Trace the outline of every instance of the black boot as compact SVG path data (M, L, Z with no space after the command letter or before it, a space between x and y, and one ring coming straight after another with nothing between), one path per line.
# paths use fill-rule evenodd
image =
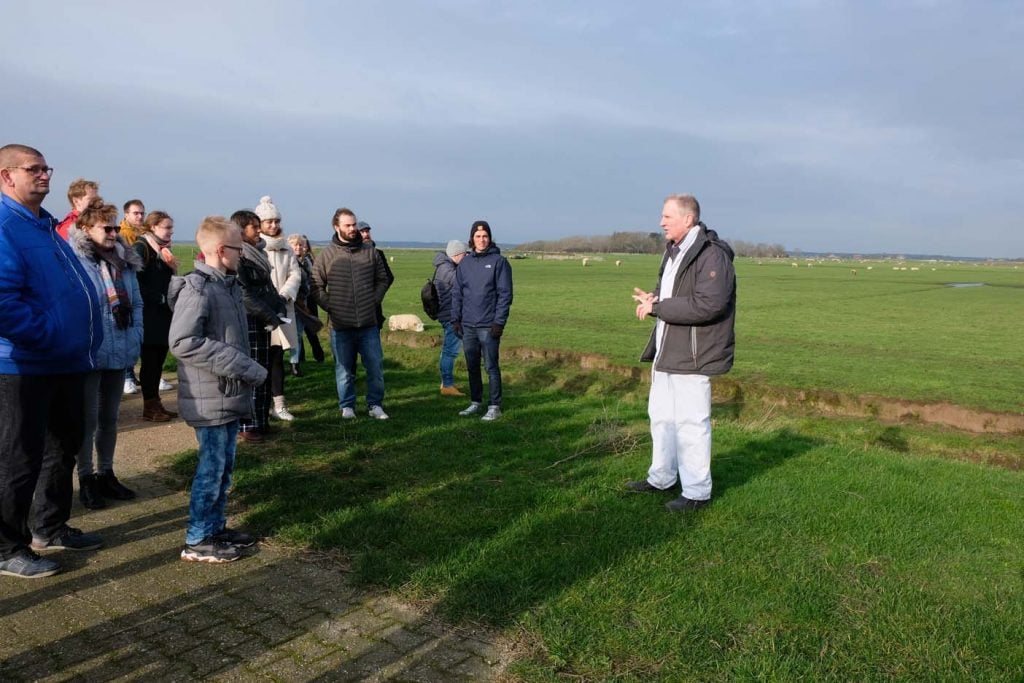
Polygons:
M100 489L103 495L109 498L117 500L130 500L135 498L136 494L119 482L117 478L112 471L106 471L97 476Z
M80 500L83 506L89 509L102 509L106 507L106 503L101 492L97 474L91 474L80 478Z

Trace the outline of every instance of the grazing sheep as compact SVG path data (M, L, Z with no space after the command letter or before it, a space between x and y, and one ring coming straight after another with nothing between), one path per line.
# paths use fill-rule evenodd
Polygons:
M919 267L911 267L910 270L913 271L918 271L919 269Z
M799 267L799 264L795 262L794 262L790 264L792 265L791 266L795 268Z
M616 267L620 266L622 262L620 261L622 260L616 260L615 263Z
M856 276L857 274L857 270L855 269L851 269L851 275Z
M873 269L873 266L868 266L867 269L869 271Z
M393 263L394 261L394 256L390 256L389 259L389 261Z
M584 257L582 260L582 265L583 267L587 267L589 263L589 258Z
M424 325L420 318L414 314L399 314L388 317L388 325L389 331L411 331L420 332L424 331Z

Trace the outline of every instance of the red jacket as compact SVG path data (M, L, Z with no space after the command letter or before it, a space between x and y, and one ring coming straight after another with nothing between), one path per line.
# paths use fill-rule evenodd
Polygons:
M73 209L57 226L56 230L61 237L66 241L69 239L69 229L75 225L80 215L78 211Z

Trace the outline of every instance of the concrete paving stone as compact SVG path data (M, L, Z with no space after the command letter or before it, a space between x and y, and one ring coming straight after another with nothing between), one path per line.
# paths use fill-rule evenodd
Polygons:
M288 683L293 682L299 682L312 680L315 676L314 672L304 666L299 662L289 657L285 657L263 667L261 671L276 680Z
M417 664L409 669L395 675L391 680L395 683L438 683L442 681L449 681L453 679L450 673L439 671L428 665L424 664Z
M467 659L474 656L467 652L450 648L450 641L446 639L442 639L437 646L423 653L420 659L421 662L440 670L446 670L451 669Z
M339 645L350 658L354 659L373 648L376 644L376 642L353 632L348 631L328 642Z
M420 632L402 625L394 625L394 626L378 633L375 636L404 651L410 651L423 645L434 637Z
M258 608L254 605L251 605L247 608L228 611L224 612L225 621L233 624L237 627L248 629L268 620L276 617L276 615Z
M178 656L178 660L188 665L197 678L204 678L215 673L231 669L242 663L239 658L226 654L218 649L216 644L207 642L195 649L185 652Z
M467 651L480 657L489 662L494 662L500 660L499 648L496 644L471 637L462 637L452 641L452 646L458 649Z
M476 656L472 656L459 664L449 671L468 680L485 680L495 675L495 664Z
M349 612L339 619L329 622L335 624L338 629L358 632L365 636L371 635L395 623L393 621L382 618L367 611L361 609Z
M354 667L362 670L367 677L384 672L390 668L401 670L407 668L407 664L403 660L405 653L385 642L377 642L375 646L355 659L353 663Z
M175 656L188 651L194 649L202 644L202 640L188 633L176 629L172 629L164 634L159 640L157 644L161 653L169 657Z
M272 618L251 626L248 630L268 643L275 646L288 642L301 635L303 631L295 627L276 619Z
M306 663L318 660L337 652L342 647L335 643L326 643L311 633L307 632L289 642L283 648L299 661Z

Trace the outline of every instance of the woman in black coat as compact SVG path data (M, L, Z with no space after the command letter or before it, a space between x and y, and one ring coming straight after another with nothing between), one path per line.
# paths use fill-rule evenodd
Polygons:
M149 213L145 219L142 233L132 247L142 259L143 267L137 276L143 302L143 338L141 350L140 382L144 401L143 420L165 422L177 417L177 413L165 410L158 394L163 365L169 349L168 336L172 316L172 312L167 302L167 294L170 280L177 272L178 264L171 250L171 241L174 229L173 219L165 212L155 211Z

